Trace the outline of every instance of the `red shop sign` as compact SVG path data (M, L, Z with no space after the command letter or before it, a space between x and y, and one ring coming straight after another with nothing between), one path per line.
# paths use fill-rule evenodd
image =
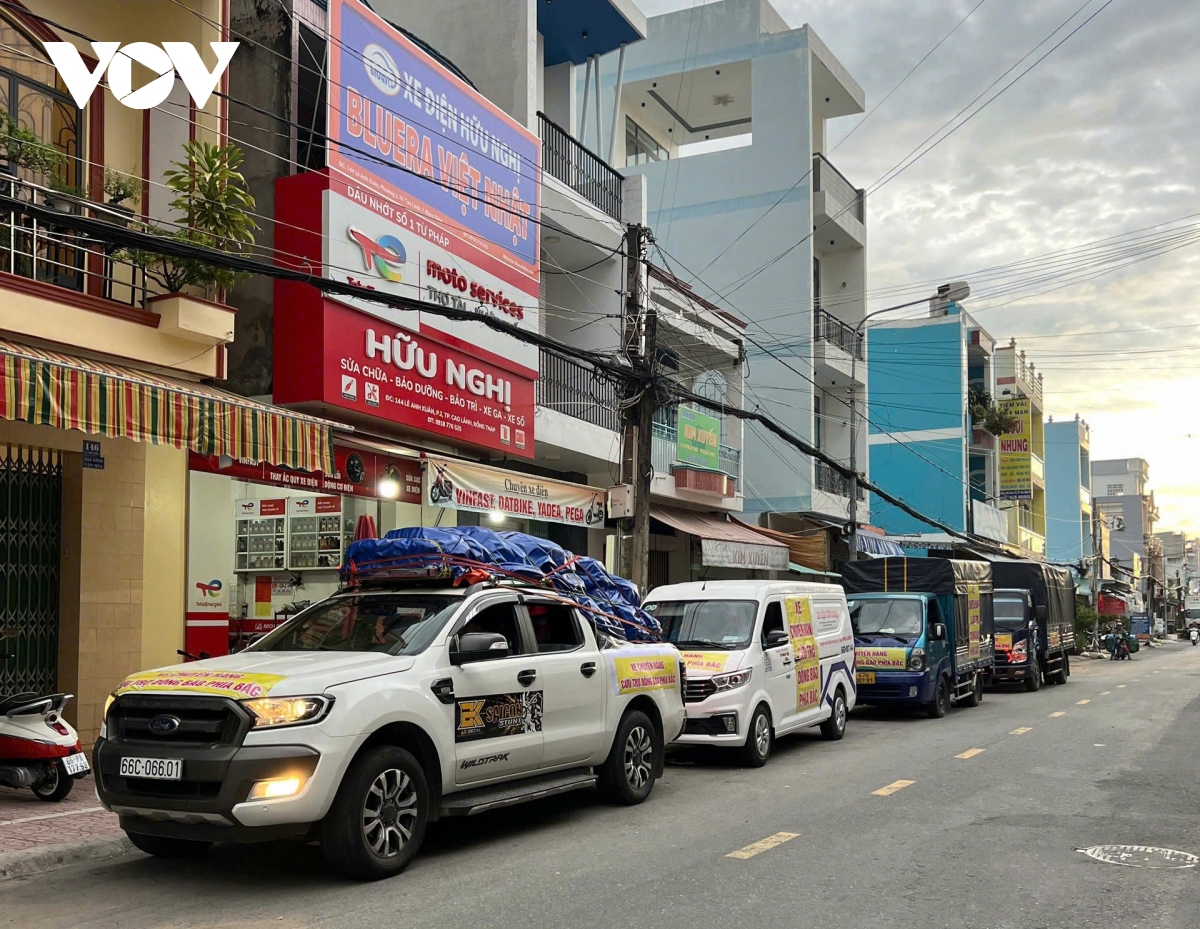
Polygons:
M189 455L190 470L226 475L232 478L325 494L378 497L377 487L380 480L386 476L394 479L399 487L398 501L420 504L422 484L421 462L416 459L396 457L336 445L335 460L338 470L334 475L293 470L273 465L198 455L194 452ZM335 512L341 501L317 498L316 512ZM278 514L282 516L284 501L280 500Z
M534 381L429 337L329 300L322 300L319 315L297 294L302 299L289 301L292 311L277 316L275 325L276 347L274 401L283 404L323 403L452 440L528 458L534 457Z

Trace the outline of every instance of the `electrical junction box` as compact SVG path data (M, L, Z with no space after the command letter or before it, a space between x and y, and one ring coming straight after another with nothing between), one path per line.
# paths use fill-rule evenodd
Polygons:
M629 518L634 515L634 497L632 485L623 484L614 486L608 489L607 506L608 518L614 519Z

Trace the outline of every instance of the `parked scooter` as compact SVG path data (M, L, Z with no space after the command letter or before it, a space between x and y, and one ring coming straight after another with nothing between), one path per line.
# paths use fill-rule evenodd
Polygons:
M28 692L0 699L0 785L20 789L29 788L39 799L50 802L62 801L70 792L75 779L85 776L90 770L87 755L82 752L76 731L61 717L62 709L72 696L66 694L40 695Z

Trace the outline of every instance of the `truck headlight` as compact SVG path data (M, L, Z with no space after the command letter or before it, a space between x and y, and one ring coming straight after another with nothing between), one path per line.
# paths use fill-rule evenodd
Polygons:
M925 653L924 649L918 647L911 650L908 661L908 671L923 671L925 668Z
M728 691L738 688L746 684L751 678L751 669L717 675L711 678L711 681L715 687L717 692Z
M1011 650L1011 657L1015 660L1024 661L1027 657L1027 644L1026 640L1022 640L1014 645Z
M315 723L325 716L333 702L332 698L321 696L300 696L298 697L260 698L241 701L242 705L254 714L253 728L258 729Z

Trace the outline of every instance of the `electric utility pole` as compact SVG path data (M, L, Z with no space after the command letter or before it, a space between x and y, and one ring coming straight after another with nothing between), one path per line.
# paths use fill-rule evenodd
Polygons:
M624 319L624 348L632 369L624 385L621 404L623 447L621 466L622 482L632 488L632 516L620 520L620 573L635 584L644 594L648 585L650 526L650 495L653 476L652 449L653 416L658 404L658 391L653 378L657 363L656 335L657 315L647 296L647 252L650 239L648 227L635 223L626 229L626 293Z

